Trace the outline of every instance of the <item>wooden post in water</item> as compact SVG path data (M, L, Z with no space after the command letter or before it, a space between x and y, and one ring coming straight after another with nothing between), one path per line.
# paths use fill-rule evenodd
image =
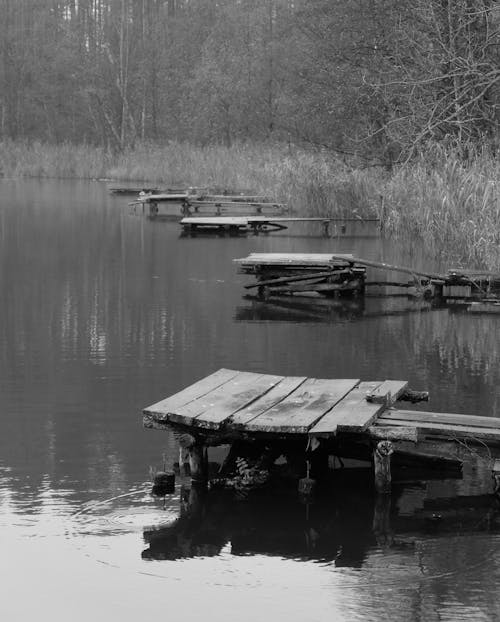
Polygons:
M189 448L189 455L190 473L192 482L203 483L207 481L208 477L208 467L204 445L199 442L197 442Z
M391 500L391 496L386 494L381 495L377 495L374 505L373 530L378 546L391 546L393 542L393 537L390 520Z
M374 465L375 487L378 493L386 494L391 492L391 456L394 450L392 442L388 440L382 440L377 445L374 451Z

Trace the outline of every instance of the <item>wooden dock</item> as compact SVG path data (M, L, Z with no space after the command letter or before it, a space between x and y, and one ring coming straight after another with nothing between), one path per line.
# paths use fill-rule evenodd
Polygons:
M498 313L500 309L500 274L484 272L475 272L463 269L450 269L445 274L389 264L342 254L253 253L247 257L234 260L238 265L240 273L252 275L257 279L252 283L244 287L249 290L256 289L261 297L266 298L272 295L300 295L306 293L320 294L329 296L347 294L363 295L368 292L390 294L389 289L428 299L438 299L450 304L466 306L471 313L485 312ZM408 275L408 280L366 280L366 272L368 268L386 272Z
M500 450L500 418L426 412L396 408L396 403L405 400L413 402L428 398L426 393L412 391L405 380L363 381L359 379L322 379L264 374L226 369L221 369L177 393L143 410L143 424L147 429L175 429L182 437L182 446L188 450L192 478L201 482L207 479L205 452L207 446L232 445L232 455L245 459L252 455L261 467L265 456L268 468L281 454L294 462L293 454L301 453L309 463L323 466L328 463L328 456L369 460L374 463L376 488L382 492L387 491L391 480L391 455L398 465L421 464L443 468L450 465L458 468L460 464L455 451L456 446L487 445L492 457Z
M228 216L244 216L259 215L267 213L274 215L283 213L287 211L286 204L275 202L263 196L251 195L227 194L219 195L203 193L193 187L184 190L157 192L140 192L135 201L129 204L135 207L141 205L144 212L147 208L148 213L151 217L160 216L159 206L164 203L180 205L179 213L184 216L197 215ZM213 227L213 223L207 226Z
M238 264L240 273L254 275L256 279L254 283L245 286L246 290L256 289L260 297L267 298L273 295L284 295L303 294L312 292L326 296L362 294L364 290L366 268L362 266L355 266L353 256L349 254L314 254L296 253L290 254L268 253L254 253L245 258L233 260Z
M346 234L348 223L372 222L377 223L379 219L342 218L306 217L280 216L271 214L267 216L262 215L266 208L277 212L286 210L286 206L277 204L257 204L247 203L255 208L257 215L243 215L185 216L180 223L185 233L195 233L200 231L235 234L258 233L285 230L290 224L303 223L321 223L323 233L328 236L332 234L332 225L335 225L335 233ZM232 207L245 205L242 203L235 203ZM198 204L203 205L204 201Z

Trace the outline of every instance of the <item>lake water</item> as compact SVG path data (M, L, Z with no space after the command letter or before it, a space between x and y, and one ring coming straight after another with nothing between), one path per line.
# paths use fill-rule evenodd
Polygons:
M127 207L128 197L111 196L104 182L0 181L0 619L9 622L31 620L70 621L152 619L313 621L500 620L500 599L496 591L500 576L500 505L491 497L492 483L486 460L473 461L461 479L396 482L383 530L373 520L377 504L363 470L347 476L331 493L303 506L294 494L237 498L225 495L202 496L179 477L175 493L163 504L150 496L149 465L161 467L162 453L173 449L173 439L166 433L142 430L141 409L222 367L277 374L370 379L408 379L412 388L431 391L431 410L486 415L500 415L500 317L469 315L402 299L372 299L338 308L286 300L272 305L244 298L245 276L238 275L232 260L254 251L349 252L371 259L435 269L437 265L421 251L370 235L323 238L318 230L290 229L285 233L243 237L181 237L178 222L151 221Z

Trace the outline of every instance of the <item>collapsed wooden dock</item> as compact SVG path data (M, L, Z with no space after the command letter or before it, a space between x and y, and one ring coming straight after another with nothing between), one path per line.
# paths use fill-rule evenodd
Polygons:
M183 216L199 215L226 216L273 214L281 214L287 211L287 204L274 201L265 196L236 194L210 194L194 188L188 188L183 190L159 192L140 192L135 201L128 204L135 207L142 206L143 212L147 210L150 217L154 218L162 215L160 211L160 205L164 203L178 205L178 213Z
M304 478L312 464L312 472L320 475L329 463L329 456L367 460L374 464L376 489L387 493L391 480L391 462L400 466L420 464L441 469L461 467L456 448L480 444L488 447L492 459L500 450L500 418L426 412L396 408L396 403L406 400L412 402L426 400L427 393L410 390L405 380L365 381L358 379L322 379L264 374L226 369L221 369L177 393L144 409L143 424L146 428L179 432L181 446L188 451L191 476L194 481L207 481L206 448L210 446L231 445L230 456L234 459L254 460L254 471L260 473L270 469L277 458L283 456L291 463L297 463L297 454L303 458L303 470L298 476Z
M255 276L255 282L244 286L248 290L255 289L260 297L265 298L276 295L293 295L316 294L325 296L362 295L368 293L403 293L430 299L439 299L451 304L468 306L471 312L500 312L500 274L454 268L444 273L438 273L389 264L355 257L351 254L254 253L245 258L235 259L240 273ZM367 280L367 268L408 275L408 280Z

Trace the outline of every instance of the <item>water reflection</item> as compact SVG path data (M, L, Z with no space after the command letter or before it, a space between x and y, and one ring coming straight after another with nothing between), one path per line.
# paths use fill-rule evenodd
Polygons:
M237 307L235 317L236 321L252 321L309 322L341 322L425 312L437 309L441 306L438 302L412 299L406 296L385 298L372 298L368 297L335 299L317 297L295 296L277 296L265 301L256 296L248 296L244 299L249 303Z
M371 474L362 469L356 474L351 473L337 478L333 486L314 499L300 501L292 489L250 493L244 500L235 498L229 491L208 490L195 486L181 487L179 517L168 525L144 529L143 536L148 546L141 554L144 560L169 560L219 555L229 544L231 555L266 555L302 561L316 561L336 567L362 568L372 556L384 550L387 554L405 557L416 574L430 574L417 565L415 550L425 542L450 536L464 539L456 545L462 550L456 552L457 558L463 558L467 548L465 536L482 533L500 534L500 499L493 494L446 496L436 496L428 482L417 481L413 484L396 484L392 495L375 495L369 481ZM447 572L458 571L451 564ZM433 547L427 543L425 547L430 551ZM446 547L445 540L440 544Z

